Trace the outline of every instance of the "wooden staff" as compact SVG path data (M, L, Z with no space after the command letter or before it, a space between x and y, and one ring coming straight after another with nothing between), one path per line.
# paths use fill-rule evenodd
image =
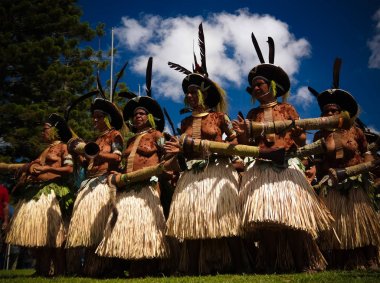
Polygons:
M16 171L25 165L25 163L4 163L0 162L0 172L14 172Z
M268 122L255 122L247 120L248 124L248 132L252 138L253 137L260 136L266 134L271 134L273 133L278 134L284 131L290 130L292 128L298 127L304 130L334 129L349 129L353 124L354 119L350 119L349 112L343 111L338 115L334 115L334 116L314 118L294 120L287 120Z

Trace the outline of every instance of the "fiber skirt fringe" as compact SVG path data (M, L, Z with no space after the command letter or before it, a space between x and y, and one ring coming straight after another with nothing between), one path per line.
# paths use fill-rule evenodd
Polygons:
M169 251L169 246L165 238L165 220L158 193L151 185L146 185L141 188L117 194L116 199L116 209L110 216L107 224L104 237L96 251L98 255L102 256L136 260L141 259L159 258L168 257Z
M353 249L370 245L375 246L380 246L380 224L379 219L365 190L359 187L360 188L354 188L349 190L347 195L343 195L340 191L333 189L329 189L326 196L320 196L330 210L335 220L335 222L333 226L341 242L336 241L333 234L329 232L323 234L323 238L321 240L321 249Z
M66 247L68 248L77 247L88 247L97 246L101 241L103 237L105 227L112 208L112 201L111 203L112 196L115 192L110 188L106 182L106 176L101 176L95 178L84 180L81 185L81 188L74 204L73 212L68 231Z
M302 171L293 163L286 168L281 168L273 167L271 163L251 164L243 175L240 194L243 210L242 225L245 232L261 228L287 228L305 231L310 234L313 238L317 238L319 232L330 229L333 219L330 213L326 207L318 198L312 187L308 183Z
M196 173L192 171L186 171L181 175L174 193L167 222L167 235L181 239L199 239L218 238L240 235L240 205L238 197L238 175L236 171L228 161L224 159L213 161L202 172Z
M54 191L51 191L48 195L42 194L37 201L33 199L28 201L22 200L18 203L10 225L10 229L7 234L6 241L7 244L29 247L47 247L56 248L61 247L65 239L65 231L60 207Z

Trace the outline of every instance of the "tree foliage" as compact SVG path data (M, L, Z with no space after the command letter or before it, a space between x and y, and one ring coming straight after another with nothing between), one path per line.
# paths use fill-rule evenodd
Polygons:
M40 135L41 127L37 127L54 111L63 115L66 106L77 96L83 94L95 86L95 80L94 71L95 67L106 68L107 64L100 62L102 52L96 52L90 47L84 46L84 43L93 40L95 36L100 37L104 35L104 24L99 24L95 30L90 27L88 23L80 22L81 11L74 0L1 0L0 5L0 141L0 161L13 162L34 159L41 152ZM92 125L87 111L90 101L86 101L72 112L70 124L80 137L89 138L92 134Z

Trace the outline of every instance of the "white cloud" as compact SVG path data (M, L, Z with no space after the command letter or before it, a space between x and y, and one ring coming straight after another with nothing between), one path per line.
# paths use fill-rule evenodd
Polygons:
M315 99L306 86L305 86L298 88L297 92L289 97L289 102L293 103L297 106L303 107L302 108L303 110L307 110L313 102Z
M231 86L244 89L247 83L247 76L250 69L259 63L258 59L250 38L251 32L254 32L266 61L268 57L268 46L266 42L269 35L274 39L276 48L275 64L280 65L286 70L291 78L298 72L300 60L310 54L310 45L306 39L297 39L290 32L287 24L269 15L252 14L245 8L232 13L218 13L210 14L208 18L181 16L170 18L164 18L154 15L145 15L138 19L122 17L122 26L115 29L115 34L119 41L119 48L124 48L134 53L136 57L130 58L131 68L137 73L145 76L146 65L148 56L154 56L153 71L153 82L155 94L171 98L176 101L181 101L183 96L181 86L184 75L168 67L167 62L171 61L191 70L193 59L193 45L199 61L199 49L197 44L198 36L198 26L202 21L205 35L207 67L210 78L226 88Z
M375 34L372 39L368 42L368 45L371 51L371 55L369 59L369 63L368 67L371 68L380 68L380 9L374 14L373 19L376 23L376 30Z

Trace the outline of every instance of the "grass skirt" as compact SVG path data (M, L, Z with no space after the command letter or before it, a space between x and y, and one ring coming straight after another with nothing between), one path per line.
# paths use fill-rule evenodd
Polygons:
M365 190L361 187L357 187L348 190L347 194L343 194L337 189L329 189L326 195L321 195L321 198L330 210L335 220L335 222L333 226L337 234L340 239L340 243L335 239L333 233L329 232L323 234L323 238L321 240L321 249L353 249L368 246L380 246L380 222L369 197Z
M146 183L145 185L140 184L134 185L139 187L133 187L127 192L118 193L116 199L116 209L109 217L104 237L97 249L96 253L101 256L122 258L135 260L167 257L169 252L169 246L165 238L165 232L166 224L158 192L150 185Z
M79 247L88 247L97 246L101 241L103 237L106 224L111 211L112 205L111 199L113 198L112 196L115 192L109 187L106 181L106 176L102 176L85 180L81 183L81 188L74 204L73 212L68 231L66 247L68 248Z
M296 166L296 160L289 160L290 164L287 168L279 168L274 166L268 162L262 162L258 164L251 164L243 175L242 179L240 197L243 209L243 229L247 232L262 228L267 228L280 229L284 228L305 231L310 234L313 238L317 237L319 232L330 229L333 219L327 208L321 203L313 189L307 181L303 172Z
M10 229L7 234L6 239L7 244L29 247L47 247L56 248L61 247L65 239L65 231L60 207L53 189L48 195L42 194L41 195L38 200L21 200L16 207L14 216L12 218L10 225Z
M238 196L238 174L231 164L225 159L218 159L211 163L201 172L185 171L180 177L172 199L169 216L167 222L167 235L180 239L203 239L229 237L239 235L240 231L240 206Z

